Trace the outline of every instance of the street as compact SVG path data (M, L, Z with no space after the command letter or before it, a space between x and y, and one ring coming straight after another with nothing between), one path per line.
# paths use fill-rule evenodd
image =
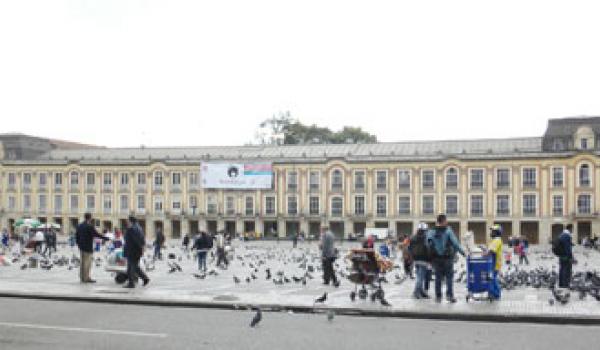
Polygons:
M600 337L600 327L582 326L562 326L508 323L498 324L471 322L419 320L338 316L329 322L325 314L314 315L264 312L262 321L256 329L248 327L254 313L250 311L226 311L210 309L184 308L171 308L74 302L63 302L0 298L0 349L218 349L342 349L357 348L398 349L403 348L426 349L497 349L511 347L526 349L547 349L554 348L587 349L598 344Z

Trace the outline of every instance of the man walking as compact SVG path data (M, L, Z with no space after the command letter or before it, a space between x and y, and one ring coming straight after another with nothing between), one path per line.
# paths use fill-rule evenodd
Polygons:
M145 244L145 238L139 225L136 218L130 215L128 222L128 226L125 235L125 243L123 251L127 261L127 266L128 284L123 287L128 288L134 288L138 278L142 278L144 287L148 284L150 280L147 275L143 272L139 266L139 263L142 256Z
M322 259L323 273L324 285L329 285L330 281L333 281L333 284L336 288L339 287L340 283L337 279L333 266L334 261L336 260L337 256L336 250L334 245L335 241L335 238L333 234L326 225L321 228L321 241Z
M217 234L216 239L216 245L217 261L216 266L220 268L222 264L224 264L223 268L226 269L228 266L228 262L226 254L225 245L225 238L223 233L222 232Z
M162 258L161 249L164 244L165 240L165 237L161 229L156 230L156 235L154 243L154 254L153 259L155 260L159 259L160 261Z
M426 223L419 223L416 234L411 237L408 249L409 252L413 258L416 271L416 281L413 296L416 299L428 299L429 297L425 289L425 281L427 277L427 271L431 269L431 256L430 251L427 246L427 234L428 228Z
M571 233L572 229L572 224L568 224L565 229L558 238L558 242L553 243L553 247L554 253L558 256L559 260L559 288L568 288L570 287L572 272L572 267L574 260L572 249L573 246Z
M193 248L197 251L198 265L198 269L202 271L206 272L207 269L206 264L206 259L208 251L212 248L212 239L208 236L206 232L203 231L199 236L194 243Z
M93 258L93 243L95 238L99 238L106 242L109 239L99 234L92 223L92 217L90 213L85 213L83 222L79 224L76 230L76 242L80 252L80 283L95 283L95 280L91 279L90 274Z
M453 303L457 302L453 292L454 258L457 251L462 255L465 256L464 252L452 230L448 225L446 215L441 213L437 218L435 228L428 232L427 242L432 254L432 264L435 275L435 286L436 302L440 303L442 299L442 280L446 278L446 298L448 302Z

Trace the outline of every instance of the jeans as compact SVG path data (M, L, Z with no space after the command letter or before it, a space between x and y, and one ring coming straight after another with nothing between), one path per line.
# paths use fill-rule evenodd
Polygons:
M423 286L425 294L427 294L429 290L430 284L430 283L432 279L433 272L432 269L428 268L427 270L426 268L424 283L423 281Z
M154 251L154 257L153 257L156 261L156 259L160 259L162 258L161 253L161 246L159 244L155 244Z
M523 264L523 261L524 263L525 261L526 265L530 265L529 264L528 258L526 254L523 254L519 256L519 264Z
M446 281L446 297L450 298L454 297L453 292L453 277L454 273L453 268L453 259L449 258L450 259L437 259L433 261L433 267L435 275L435 292L436 298L442 298L442 281L445 277Z
M492 277L492 279L490 288L489 293L492 297L496 299L500 299L501 295L501 288L500 283L498 277L498 271L494 271Z
M226 267L228 266L228 262L225 250L224 248L217 248L217 261L216 265L219 266L222 264L220 263L224 263Z
M129 283L130 286L134 285L138 278L142 278L143 281L149 280L147 276L139 266L140 257L127 257L127 272Z
M326 257L322 258L323 275L324 283L328 285L331 280L335 284L337 284L337 278L334 270L333 265L335 258L324 258Z
M413 293L414 296L417 297L423 296L426 292L424 287L427 276L428 269L426 266L419 264L415 264L416 272L416 278L415 287Z
M572 262L573 261L560 259L559 264L559 288L569 288L570 286L572 271Z
M206 263L207 252L205 251L199 251L198 254L198 269L201 270L205 271L207 270Z

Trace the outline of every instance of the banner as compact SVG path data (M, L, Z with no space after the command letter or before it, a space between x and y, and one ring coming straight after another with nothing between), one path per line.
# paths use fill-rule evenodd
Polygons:
M238 163L210 163L202 162L200 174L202 187L208 189L272 189L273 172L271 163L252 163L248 164Z

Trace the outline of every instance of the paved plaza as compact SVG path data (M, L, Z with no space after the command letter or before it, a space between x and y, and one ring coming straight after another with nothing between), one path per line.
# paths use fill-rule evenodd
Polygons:
M0 267L0 294L45 297L74 298L188 305L246 308L250 305L260 305L264 307L309 309L315 307L314 300L327 292L328 297L325 303L316 305L317 310L331 308L343 312L361 311L373 314L400 314L447 315L512 317L582 318L600 319L600 303L589 296L582 300L573 296L567 305L551 304L552 295L550 290L542 288L522 287L503 292L502 300L494 303L465 301L466 287L464 281L455 284L456 305L445 302L438 304L431 300L413 300L411 296L414 282L403 274L399 257L394 260L396 267L385 276L388 283L382 283L386 299L392 306L383 306L368 299L351 301L350 293L355 287L348 279L339 276L339 272L345 273L348 267L344 259L338 259L338 274L342 286L336 288L322 284L317 242L302 242L294 250L290 242L235 242L234 256L227 270L217 269L209 257L209 271L214 270L215 274L199 275L193 255L183 252L177 242L171 242L164 251L164 258L153 265L148 273L151 280L149 286L128 290L115 283L113 274L105 271L106 263L106 252L95 253L96 263L92 271L93 278L97 279L97 284L79 284L77 268L55 265L49 270L41 268L23 268L25 258L9 266ZM555 268L556 261L548 246L536 246L531 249L530 255L531 265L523 269L532 269L540 267ZM600 266L600 253L578 247L574 250L579 261L573 272L594 270ZM67 257L76 256L78 251L62 246L57 255ZM359 244L355 242L344 242L340 248L342 255ZM310 268L315 268L305 285L299 280ZM178 263L182 271L170 272L169 261ZM464 259L460 258L456 266L458 276L464 269ZM278 273L282 274L283 284L275 284L273 279L280 279ZM272 279L266 279L266 268L271 271ZM168 254L173 254L176 259L168 259ZM239 283L234 283L234 276L239 279ZM306 260L306 267L301 264Z

